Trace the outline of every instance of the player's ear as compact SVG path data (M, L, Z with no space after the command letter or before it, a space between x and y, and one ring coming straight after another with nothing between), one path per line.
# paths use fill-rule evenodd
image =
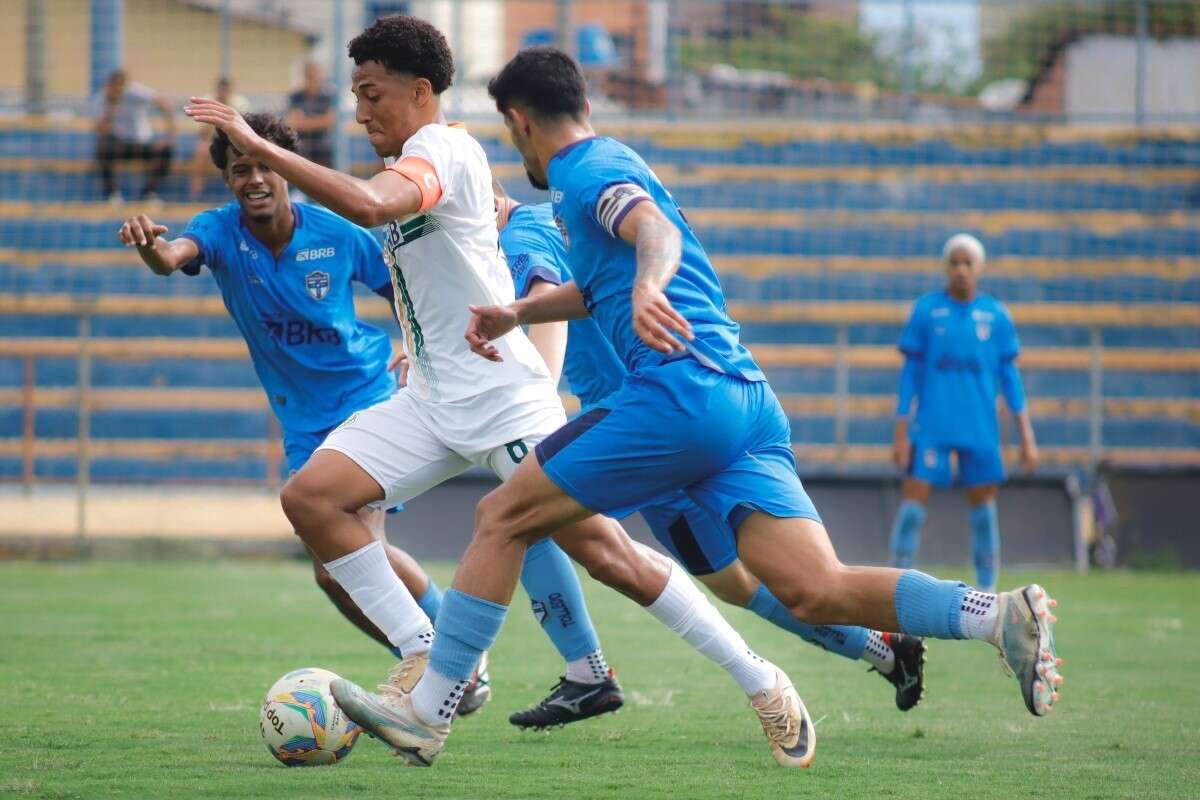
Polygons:
M413 96L414 101L418 107L422 107L427 104L434 95L431 82L427 78L419 77L414 80L412 88Z

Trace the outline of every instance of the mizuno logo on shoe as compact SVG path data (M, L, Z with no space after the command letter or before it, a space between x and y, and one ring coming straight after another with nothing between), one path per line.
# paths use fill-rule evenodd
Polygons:
M570 701L560 697L553 698L546 701L546 706L557 706L565 709L575 714L581 713L581 707L584 702L598 694L602 691L603 687L599 687L580 695Z

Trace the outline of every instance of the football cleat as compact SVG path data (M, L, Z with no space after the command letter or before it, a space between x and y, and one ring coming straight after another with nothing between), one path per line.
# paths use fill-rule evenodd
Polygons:
M1017 678L1028 710L1036 716L1044 716L1050 712L1058 698L1058 690L1065 680L1058 670L1064 661L1056 656L1052 627L1057 620L1051 611L1057 604L1040 585L1032 584L1021 588L998 594L998 621L991 641L1000 651L999 655L1002 667L1007 673Z
M925 695L924 668L926 657L926 648L924 640L920 637L896 633L883 633L884 640L893 651L895 658L894 669L888 674L881 673L882 677L895 687L895 702L898 709L905 712L918 705ZM873 667L869 671L880 672Z
M523 729L535 729L540 730L556 726L561 726L618 710L623 704L623 692L615 677L615 673L610 668L608 678L600 683L592 684L570 681L564 676L556 683L547 697L534 706L514 713L509 718L510 723Z
M430 726L420 720L413 709L411 690L374 694L349 681L340 678L330 683L330 691L345 714L372 736L392 746L395 754L402 757L411 765L429 767L441 751L450 731L450 725Z
M465 688L455 714L456 718L473 714L489 701L492 693L488 668L489 661L487 652L484 651L472 679Z
M808 712L787 675L776 667L776 687L763 690L750 697L750 705L758 716L764 732L771 746L773 756L780 766L792 768L806 768L810 766L815 755L816 736L814 727Z

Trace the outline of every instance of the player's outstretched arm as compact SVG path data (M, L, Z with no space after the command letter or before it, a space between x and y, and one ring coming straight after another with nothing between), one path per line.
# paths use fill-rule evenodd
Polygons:
M261 161L290 183L315 200L341 216L366 227L374 227L396 218L414 214L422 208L422 193L411 179L389 169L365 180L321 166L258 136L236 110L215 100L193 97L185 112L197 122L210 124L224 131L237 151Z
M472 315L465 336L471 350L482 357L495 362L502 361L498 350L489 343L501 337L520 325L533 325L584 318L589 315L580 292L573 280L552 289L540 292L505 306L468 306Z
M119 240L128 247L135 247L144 263L155 273L161 275L169 275L181 267L189 263L199 255L199 249L195 242L187 238L180 238L170 241L159 238L168 231L167 226L156 223L144 214L127 219L120 228L117 235Z
M637 256L637 271L631 299L634 330L646 345L659 352L666 353L684 349L676 337L676 333L688 340L694 338L688 321L674 309L663 291L677 270L681 259L681 233L662 213L653 202L640 202L626 215L617 232L622 239L635 247Z

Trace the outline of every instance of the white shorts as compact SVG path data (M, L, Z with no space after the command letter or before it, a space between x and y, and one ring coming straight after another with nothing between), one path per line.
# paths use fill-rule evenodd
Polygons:
M345 454L373 478L385 493L381 505L389 506L408 501L474 465L487 468L506 481L524 458L531 455L536 444L567 422L557 391L548 380L497 387L477 396L451 402L427 402L416 397L412 392L402 389L385 401L352 415L328 435L320 447Z

